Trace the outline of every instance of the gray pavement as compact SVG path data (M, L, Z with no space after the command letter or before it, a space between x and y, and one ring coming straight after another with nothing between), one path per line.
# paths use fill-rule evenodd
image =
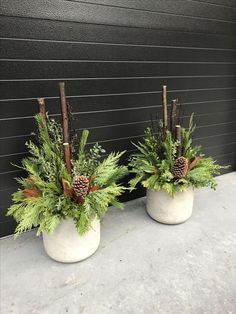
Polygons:
M41 314L111 314L115 313L128 314L170 314L183 314L187 313L212 314L236 313L236 173L231 173L218 177L219 185L217 191L202 189L195 192L194 212L190 220L183 224L172 226L160 224L149 218L145 211L145 198L138 199L127 203L124 212L112 207L104 219L102 226L101 244L97 252L91 257L83 262L72 264L61 264L50 259L44 251L41 237L35 237L35 232L25 233L16 240L11 237L1 240L1 276L0 280L1 288L1 314L26 314L30 313Z

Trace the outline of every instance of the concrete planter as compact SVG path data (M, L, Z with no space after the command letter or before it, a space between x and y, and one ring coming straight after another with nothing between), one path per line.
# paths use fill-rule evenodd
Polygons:
M147 190L146 209L149 215L155 220L162 223L169 224L177 224L181 223L185 221L190 217L192 213L193 205L194 193L192 188L190 188L185 192L178 192L173 199L166 191L162 190L157 191L151 190Z
M87 233L82 236L80 236L76 229L73 219L68 219L60 221L61 222L56 229L53 234L49 234L43 231L43 241L45 250L50 257L55 260L61 262L68 263L77 262L85 259L93 254L97 249L99 245L100 241L100 220L96 219L92 221L91 228Z

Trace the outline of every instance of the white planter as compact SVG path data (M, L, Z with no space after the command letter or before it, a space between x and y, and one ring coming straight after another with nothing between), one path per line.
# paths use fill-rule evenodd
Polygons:
M43 241L45 250L50 257L55 260L61 262L68 263L77 262L85 259L93 254L97 249L99 245L100 241L100 222L98 219L94 219L91 224L91 229L86 233L82 237L77 231L73 219L65 219L67 220L62 220L54 232L50 234L43 232Z
M152 190L147 190L146 210L151 217L155 220L162 223L169 224L178 224L183 222L187 220L191 216L193 207L193 203L194 195L193 188L189 188L186 192L178 192L174 198L170 196L167 192L162 189L158 191Z

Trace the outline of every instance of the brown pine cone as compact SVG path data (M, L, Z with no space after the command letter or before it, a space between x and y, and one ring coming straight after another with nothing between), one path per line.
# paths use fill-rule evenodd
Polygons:
M186 176L188 169L188 159L182 156L180 157L178 157L175 161L172 170L172 174L177 178L182 178Z
M81 176L77 176L74 180L72 186L74 193L77 197L82 197L84 199L86 196L88 192L89 186L89 180L86 176L82 175Z

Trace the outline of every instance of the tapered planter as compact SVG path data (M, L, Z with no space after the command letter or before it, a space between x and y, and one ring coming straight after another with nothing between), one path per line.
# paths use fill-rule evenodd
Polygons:
M43 241L45 250L50 257L55 260L61 262L68 263L77 262L85 259L92 255L97 249L99 245L100 241L100 222L98 219L94 219L91 224L91 227L88 232L81 236L78 232L75 226L73 219L65 219L67 220L62 220L54 232L50 234L43 232Z
M162 223L169 224L177 224L181 223L185 221L190 217L192 213L193 205L194 193L192 188L190 188L184 192L180 192L176 193L175 197L171 197L167 192L162 189L158 191L152 190L147 190L146 210L151 217L155 220Z

